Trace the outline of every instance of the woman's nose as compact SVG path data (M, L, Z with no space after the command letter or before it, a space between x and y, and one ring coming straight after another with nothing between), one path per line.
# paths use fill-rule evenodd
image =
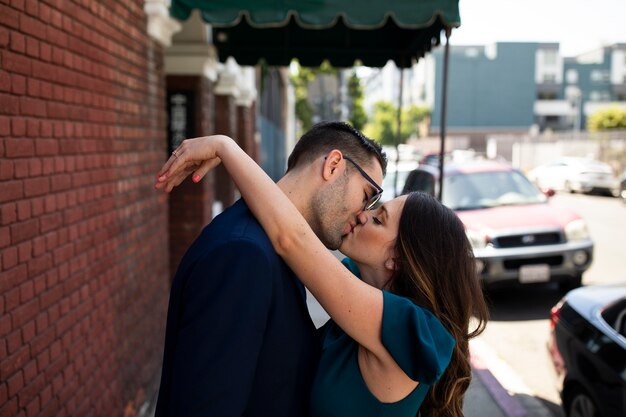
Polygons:
M369 217L366 211L361 211L357 217L357 219L360 224L364 224L367 223Z

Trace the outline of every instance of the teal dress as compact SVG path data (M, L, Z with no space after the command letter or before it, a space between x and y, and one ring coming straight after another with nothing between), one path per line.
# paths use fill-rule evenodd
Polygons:
M360 372L357 358L358 344L330 319L320 330L322 345L322 353L312 391L310 417L349 417L353 416L366 417L415 417L429 389L442 375L450 361L455 342L452 337L434 315L405 298L383 291L383 301L382 342L403 371L412 379L420 383L405 399L392 403L385 403L378 401L369 390ZM344 264L358 276L358 270L350 260L344 259Z

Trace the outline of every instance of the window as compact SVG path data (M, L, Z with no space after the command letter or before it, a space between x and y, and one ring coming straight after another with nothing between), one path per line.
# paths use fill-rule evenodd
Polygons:
M552 66L556 65L557 61L557 51L555 50L545 50L544 53L544 64L548 66Z
M566 79L568 84L576 84L578 81L578 71L574 69L569 69L566 74Z
M590 78L592 82L608 82L610 79L610 74L608 71L604 70L592 70L590 74Z
M540 100L556 100L557 98L557 94L553 92L539 92L537 98Z
M543 82L546 83L552 83L556 82L556 74L543 74Z

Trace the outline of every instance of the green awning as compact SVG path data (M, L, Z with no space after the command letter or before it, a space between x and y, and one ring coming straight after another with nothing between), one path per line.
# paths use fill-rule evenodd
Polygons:
M214 42L221 62L232 55L240 65L256 65L262 57L269 65L289 65L292 58L297 58L303 66L318 66L327 58L334 67L351 67L358 58L365 66L382 67L391 58L399 67L409 67L412 59L423 57L435 45L439 45L441 30L460 26L458 0L221 0L172 0L170 14L180 20L186 20L194 9L199 9L204 20L212 26Z

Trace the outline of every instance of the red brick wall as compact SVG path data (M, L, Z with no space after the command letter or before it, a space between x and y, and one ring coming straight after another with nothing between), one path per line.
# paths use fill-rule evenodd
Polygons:
M143 1L0 0L0 416L108 416L137 415L140 405L152 395L161 360L163 335L169 288L168 256L167 197L152 190L154 175L166 155L163 59L163 49L147 37Z

